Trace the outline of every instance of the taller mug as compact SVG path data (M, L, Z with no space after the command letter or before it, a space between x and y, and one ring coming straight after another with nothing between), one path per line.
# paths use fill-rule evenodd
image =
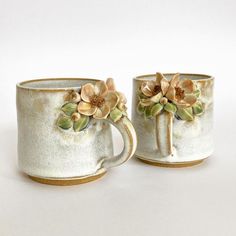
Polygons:
M213 150L213 77L208 75L196 74L164 74L159 73L155 74L139 76L133 79L133 100L132 121L137 133L138 143L137 149L135 155L140 159L146 163L155 165L171 167L178 167L194 165L201 162L212 154Z
M17 84L17 100L18 134L18 161L20 169L28 175L34 180L44 183L59 185L69 185L87 182L96 179L101 176L110 168L121 164L131 158L136 148L136 135L133 127L126 115L125 99L123 94L115 90L114 84L112 78L105 82L92 79L68 78L70 79L48 79L27 81ZM111 128L111 125L115 126L120 132L123 138L124 146L123 151L118 155L114 157Z

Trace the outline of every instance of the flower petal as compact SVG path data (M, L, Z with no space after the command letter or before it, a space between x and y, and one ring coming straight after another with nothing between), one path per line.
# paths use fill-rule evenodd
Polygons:
M187 94L184 98L183 100L190 106L192 106L195 102L196 104L197 98L196 96L191 94Z
M71 90L67 92L64 96L64 100L66 101L70 101L71 97L71 92L72 94L74 90Z
M182 88L185 92L186 93L193 93L195 86L192 80L186 79L181 81L180 80L179 87Z
M188 108L189 106L189 104L182 100L178 101L176 101L174 102L176 106L178 106L180 108Z
M96 82L94 87L95 91L94 89L96 95L101 96L103 96L101 97L105 96L108 91L108 88L105 82L103 81L100 81Z
M105 98L105 104L109 106L110 110L114 109L118 103L119 102L119 98L117 94L118 93L113 92L109 91L111 92L108 92Z
M170 84L172 87L176 87L180 80L180 74L178 73L174 75L170 81Z
M170 86L169 86L168 90L165 96L166 96L166 98L172 101L175 99L175 94L176 92L174 87Z
M76 103L80 101L81 99L81 97L79 93L75 91L70 91L65 97L65 101L68 101Z
M87 103L82 101L82 102L79 103L77 108L78 112L84 115L89 116L93 115L96 112L97 108L98 107L93 106L89 103Z
M140 100L140 104L145 107L148 106L153 105L154 104L153 100L152 102L150 98L146 98L148 99L142 99Z
M157 72L156 75L156 85L161 85L161 80L165 78L163 74L159 72Z
M127 109L126 105L124 104L126 103L120 103L119 101L117 108L118 106L118 110L119 109L122 111L126 111Z
M142 93L146 96L149 97L153 96L154 90L156 83L155 81L146 81L142 83L141 88Z
M105 104L105 105L99 108L98 107L94 115L92 116L96 119L106 119L110 112L110 110L109 106Z
M175 102L178 107L183 108L191 107L197 100L197 97L195 95L189 94L185 96L184 99L180 100Z
M161 85L161 89L164 96L167 92L170 85L168 80L165 78L164 78L160 81Z
M81 91L81 96L82 100L84 100L86 102L90 102L90 98L95 95L95 88L93 84L89 83L88 83L84 85L83 84Z
M118 95L119 99L119 103L123 103L126 104L127 102L127 100L124 94L120 92L116 92Z
M108 78L106 81L106 84L108 88L108 90L113 91L115 91L116 90L114 80L112 78Z
M155 103L158 103L162 97L162 93L160 91L158 94L150 98L150 102L151 101Z

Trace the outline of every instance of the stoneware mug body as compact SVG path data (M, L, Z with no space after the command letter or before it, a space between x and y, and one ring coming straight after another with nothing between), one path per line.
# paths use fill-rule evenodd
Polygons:
M132 121L136 130L138 142L137 149L135 155L141 160L146 163L160 166L175 167L190 166L201 162L212 154L213 150L213 77L207 75L195 74L153 74L140 76L133 79L133 94ZM155 92L155 89L159 91L161 93Z
M44 183L60 185L65 185L76 184L91 181L101 176L110 168L121 164L129 159L133 154L136 148L136 135L134 129L126 115L116 122L110 119L96 119L90 118L88 126L79 132L75 132L71 129L67 129L68 121L64 123L66 130L57 126L58 117L61 113L61 107L68 92L75 90L80 90L82 86L87 83L94 84L98 80L73 78L74 79L48 79L27 81L17 84L17 97L18 137L18 161L20 169L34 180ZM112 124L120 131L124 141L124 147L122 152L118 155L114 157L111 129ZM78 125L84 125L83 122Z

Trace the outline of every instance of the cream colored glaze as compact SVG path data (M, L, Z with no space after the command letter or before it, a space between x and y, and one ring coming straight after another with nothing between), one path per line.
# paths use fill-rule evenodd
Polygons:
M18 126L18 161L20 169L28 175L45 178L66 178L92 175L102 168L107 169L121 164L131 158L136 148L136 135L134 129L129 120L125 117L115 124L109 120L98 120L92 119L88 127L79 133L72 130L62 130L56 126L56 121L60 112L60 108L64 101L63 99L68 89L75 88L75 84L79 84L77 88L82 84L89 82L94 82L95 80L84 80L77 79L69 81L63 80L50 80L35 82L23 83L17 85L17 104ZM121 154L117 156L113 157L113 145L110 124L114 125L121 133L124 140L124 148ZM52 88L56 85L57 89Z
M155 75L151 75L151 76L135 78L133 82L133 92L132 121L137 133L138 141L137 149L135 154L138 156L145 157L150 160L166 163L186 162L204 159L212 154L213 150L213 78L202 75L182 75L181 78L190 78L195 80L202 92L201 98L205 106L205 110L204 114L198 117L195 117L194 121L189 122L173 118L173 141L173 154L166 156L161 153L156 143L155 118L145 120L143 116L137 113L136 109L138 102L137 92L143 80L150 79L155 79ZM163 140L166 138L166 134L161 134L157 136L161 136ZM171 74L167 74L167 78L171 78Z

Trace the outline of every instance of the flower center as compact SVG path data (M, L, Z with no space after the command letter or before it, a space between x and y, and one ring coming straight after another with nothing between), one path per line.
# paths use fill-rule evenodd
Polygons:
M185 95L184 90L179 87L177 87L175 88L176 94L177 95L175 95L178 100L183 99Z
M159 85L155 85L155 86L153 90L154 94L159 94L157 93L161 92L161 86Z
M74 101L77 97L76 93L72 93L71 96Z
M105 99L104 98L100 96L95 95L90 99L90 103L94 106L99 107L99 108L103 106L105 102Z

